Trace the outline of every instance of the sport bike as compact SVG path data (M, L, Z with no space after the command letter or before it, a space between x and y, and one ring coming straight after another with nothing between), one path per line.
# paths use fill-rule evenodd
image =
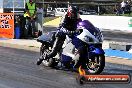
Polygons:
M58 66L63 67L69 69L78 69L81 65L84 70L90 74L100 74L103 70L105 66L105 58L104 54L105 54L104 50L102 48L103 36L101 32L98 28L94 27L92 23L91 24L88 20L84 20L80 22L79 22L77 26L77 28L75 32L72 36L73 37L69 37L69 35L66 35L66 39L65 40L62 48L60 52L59 50L56 56L47 60L48 59L44 59L42 63L46 66L53 67ZM53 44L54 46L55 39L55 35L56 31L52 31L47 33L46 33L40 36L37 40L37 41L42 43L41 47L40 48L40 56L41 58L45 58L47 54L49 54L52 50ZM65 30L63 28L64 32L65 34Z

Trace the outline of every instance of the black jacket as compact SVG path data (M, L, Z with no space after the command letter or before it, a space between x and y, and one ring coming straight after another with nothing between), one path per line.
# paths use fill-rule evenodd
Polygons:
M77 27L78 22L82 21L81 18L74 20L76 19L71 19L66 15L62 24L60 25L62 26L68 30L71 31L75 31Z

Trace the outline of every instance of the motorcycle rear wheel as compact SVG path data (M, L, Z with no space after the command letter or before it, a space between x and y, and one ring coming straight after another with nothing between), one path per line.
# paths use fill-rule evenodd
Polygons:
M40 56L43 56L44 59L46 56L47 55L52 51L50 49L49 51L49 46L42 44L40 48ZM51 59L47 60L46 59L42 61L42 64L45 66L49 67L53 67L57 65L57 63L56 63L54 58L49 58Z

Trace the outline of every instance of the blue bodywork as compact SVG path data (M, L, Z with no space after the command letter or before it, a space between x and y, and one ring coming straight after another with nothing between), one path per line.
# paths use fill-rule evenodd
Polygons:
M68 56L62 54L61 57L62 58L61 61L63 63L68 62L72 60L72 57Z
M95 34L93 33L98 33L98 31L94 25L90 22L88 20L84 20L80 22L79 22L77 26L77 27L81 27L79 26L84 27L93 35Z
M86 54L81 57L84 58L89 56L89 58L94 58L94 56L99 55L104 55L105 53L103 49L101 49L103 48L97 45L98 44L94 45L96 44L92 44L88 45L87 43L88 48L88 52L86 53L84 53ZM96 30L96 29L93 25L93 24L86 20L83 21L78 23L77 27L82 26L86 28L88 30L89 30L90 33L93 34L98 32L98 30ZM76 35L72 37L72 41L71 41L73 45L74 45L76 49L83 48L85 47L82 47L86 45L86 43L85 43L76 37L77 34L74 34ZM61 62L64 64L72 61L72 57L68 56L62 54L61 57Z
M98 55L100 55L105 54L104 50L101 48L94 48L96 49L91 52L94 53Z
M92 44L93 45L89 45L90 53L97 55L101 55L106 53L104 51L99 45L98 48L96 43L96 45Z
M91 44L91 45L90 44L88 48L89 48L89 50L88 53L85 53L85 55L82 56L82 58L85 58L88 57L89 54L89 58L94 58L94 56L96 56L96 55L104 55L105 53L104 50L101 47L98 46L97 48L97 45ZM77 38L77 37L75 37L72 39L72 44L75 46L75 48L79 49L78 48L83 48L84 45L83 41L80 40L80 39ZM72 57L64 55L63 54L61 55L61 61L64 64L68 63L67 63L72 61ZM74 65L71 65L71 66L74 66ZM88 53L90 53L88 54Z

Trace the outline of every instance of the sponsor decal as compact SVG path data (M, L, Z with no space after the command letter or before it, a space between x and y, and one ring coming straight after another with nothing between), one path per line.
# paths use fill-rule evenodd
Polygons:
M132 27L132 19L130 19L128 23L128 26L131 27Z
M83 69L82 68L80 65L79 70L79 74L77 78L77 82L80 84L91 83L115 83L119 84L122 83L120 84L125 83L130 83L130 79L131 81L130 76L131 75L125 74L115 74L111 75L113 74L110 74L106 75L108 74L102 75L104 74L96 75L87 75L85 70Z
M0 13L0 38L14 38L14 14L12 13Z

